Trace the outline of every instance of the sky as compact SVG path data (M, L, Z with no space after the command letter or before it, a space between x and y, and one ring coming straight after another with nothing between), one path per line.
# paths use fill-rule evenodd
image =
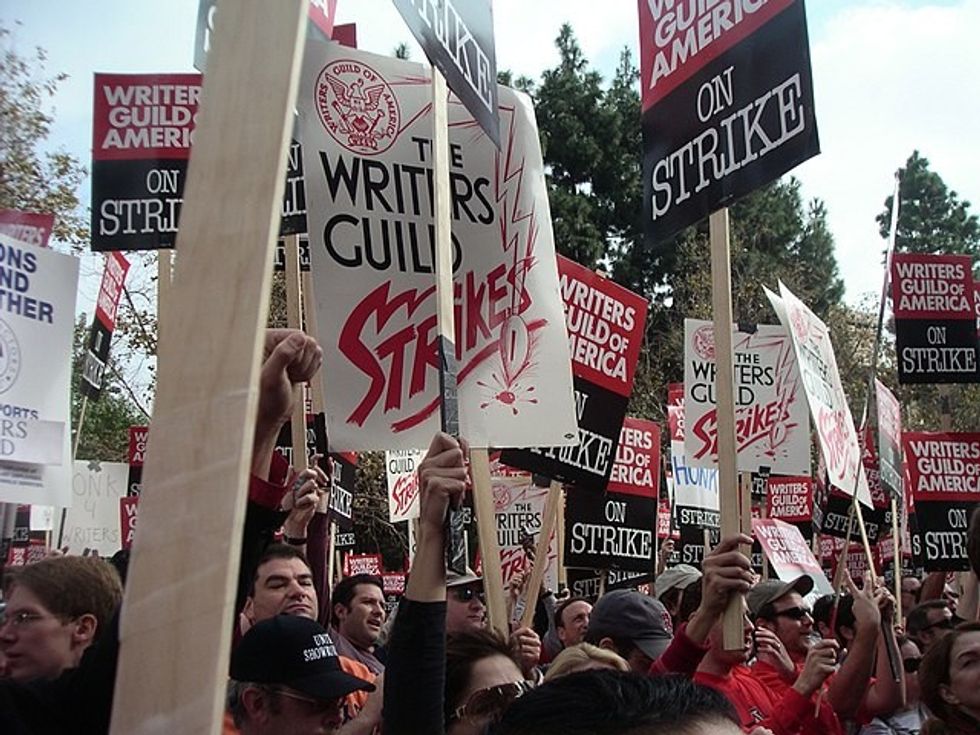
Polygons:
M976 134L980 111L980 94L977 90L980 52L974 33L980 26L980 0L809 0L807 9L817 117L822 153L791 172L802 181L804 196L825 201L850 304L877 298L883 276L880 256L883 246L874 220L892 189L894 173L917 148L960 197L975 203L973 211L980 214L980 142ZM95 72L191 72L198 0L2 0L0 22L14 30L12 45L24 54L36 45L48 50L48 71L69 74L56 95L52 146L71 152L88 166L91 152L92 76ZM559 59L553 42L563 21L571 24L587 59L609 79L624 46L638 59L637 0L493 0L498 68L536 78ZM401 42L409 43L412 60L425 59L390 0L338 0L337 23L357 23L359 48L388 55ZM82 287L79 309L94 302L97 280ZM100 266L93 258L83 269L95 272ZM86 181L81 194L86 206L90 197Z

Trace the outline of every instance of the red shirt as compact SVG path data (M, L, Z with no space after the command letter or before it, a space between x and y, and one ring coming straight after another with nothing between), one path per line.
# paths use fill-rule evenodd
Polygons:
M802 722L802 728L798 731L803 735L843 735L844 731L836 714L824 695L817 718L812 717L815 709L811 709ZM776 668L765 662L757 662L749 670L752 676L768 689L773 696L782 699L789 691L799 696L792 688L792 684L784 679ZM819 689L807 701L809 707L814 708L819 694ZM797 678L802 670L803 664L797 662L796 669Z
M735 706L742 728L747 732L758 726L766 727L776 735L795 735L802 732L807 720L813 721L813 704L790 686L782 696L777 695L754 676L748 667L741 665L733 667L728 675L723 677L701 671L695 672L694 681L719 691Z

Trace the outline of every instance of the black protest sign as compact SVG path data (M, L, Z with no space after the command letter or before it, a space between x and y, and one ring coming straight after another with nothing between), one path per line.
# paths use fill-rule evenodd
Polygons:
M712 548L720 542L720 512L715 509L702 508L683 506L676 506L676 514L679 534L679 538L675 545L675 550L677 554L677 563L684 563L700 568L705 554L706 531L708 545Z
M880 467L880 481L882 488L900 503L903 502L902 484L901 423L900 404L892 392L875 378L876 408L878 431L878 452Z
M689 4L692 19L684 26L669 2L640 2L642 120L644 145L644 218L648 239L655 247L715 210L773 180L819 152L804 4L802 0L771 0L766 3L734 4L738 9L731 18L712 3Z
M93 135L91 234L93 251L167 249L175 245L187 163L190 153L202 82L200 74L134 75L96 74L95 79Z
M332 469L329 503L329 510L337 521L345 528L351 528L353 499L356 477L356 456L349 453L332 453L330 457Z
M653 573L648 571L644 573L610 570L567 568L567 583L572 597L582 597L594 602L600 595L600 590L610 591L618 589L636 589L639 585L653 582ZM606 577L604 586L602 578L604 573Z
M140 496L142 487L142 472L149 430L149 426L130 426L129 431L128 463L129 467L127 486L127 496Z
M506 449L500 454L502 463L574 485L584 490L601 491L605 489L611 474L629 399L578 377L574 377L574 389L578 422L579 443L571 446L516 449Z
M310 262L309 239L305 234L297 236L297 242L299 254L299 268L301 272L308 272L310 269ZM277 242L274 252L274 270L278 272L284 272L286 269L286 246L284 238L280 237Z
M500 148L499 123L497 100L496 68L492 10L490 0L393 0L396 7L431 62L444 75L449 86L494 144Z
M307 233L305 185L302 150L302 146L297 140L292 139L287 159L286 180L281 209L280 236ZM307 253L307 261L306 270L309 270L309 257Z
M573 487L566 495L565 526L565 562L567 566L594 569L611 569L640 572L647 572L653 569L653 537L656 520L656 499L633 495L612 493L599 493Z
M980 364L973 291L971 256L965 255L895 254L892 263L892 295L895 320L899 383L904 384L935 383L980 383Z

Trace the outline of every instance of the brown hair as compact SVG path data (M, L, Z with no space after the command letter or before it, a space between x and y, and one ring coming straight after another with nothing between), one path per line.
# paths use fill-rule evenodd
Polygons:
M949 685L952 654L952 649L958 639L965 633L980 632L980 622L970 622L959 625L951 632L933 644L924 655L918 673L922 700L933 714L933 718L929 719L921 732L927 735L940 735L944 733L967 732L974 732L978 725L977 721L958 707L949 703L942 697L941 688Z
M455 710L465 702L460 701L469 684L474 666L480 660L498 655L510 658L520 668L512 646L501 634L489 629L481 629L448 635L447 645L444 711L445 720L448 724Z
M9 569L4 580L4 590L7 597L15 586L23 586L33 593L52 614L67 619L74 619L86 614L93 614L97 621L94 641L106 630L122 598L122 585L118 574L112 565L97 557L63 556L47 558L14 571Z

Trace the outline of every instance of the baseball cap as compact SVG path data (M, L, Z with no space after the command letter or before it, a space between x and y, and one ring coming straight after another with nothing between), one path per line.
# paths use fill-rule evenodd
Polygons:
M483 583L482 577L476 574L468 566L465 573L461 574L451 571L447 572L446 581L447 588L467 585L475 583Z
M665 570L656 577L654 585L655 595L658 599L667 592L674 588L685 589L691 584L701 579L702 573L694 567L686 564L679 564Z
M279 615L260 622L246 632L238 646L232 652L230 674L236 681L283 685L319 700L334 700L358 690L374 692L374 685L342 670L336 649L326 629L314 620L294 615Z
M631 640L642 652L652 659L657 659L669 645L672 639L672 623L667 610L659 600L642 594L635 590L614 590L600 597L591 611L587 636L594 641L604 637L618 638Z
M791 592L796 592L802 596L806 595L813 589L814 581L809 575L804 574L789 582L784 582L780 580L768 580L757 583L747 594L746 599L752 617L756 617L761 609L767 604L775 601Z

